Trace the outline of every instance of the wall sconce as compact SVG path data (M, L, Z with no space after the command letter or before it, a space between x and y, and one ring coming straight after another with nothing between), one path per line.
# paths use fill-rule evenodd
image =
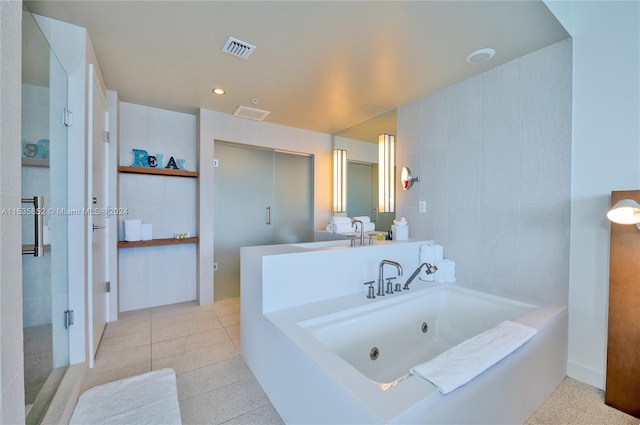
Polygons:
M411 172L410 168L406 166L402 168L401 175L401 181L403 190L407 190L411 188L414 183L420 181L420 178L417 176L413 176Z
M614 223L623 224L635 224L640 231L640 204L634 200L630 199L622 199L615 204L607 213L607 218Z
M379 137L379 148L378 167L379 173L378 192L378 208L379 212L395 212L395 136L388 134L381 134Z
M334 149L333 154L333 213L341 213L346 212L347 173L347 151L340 149Z

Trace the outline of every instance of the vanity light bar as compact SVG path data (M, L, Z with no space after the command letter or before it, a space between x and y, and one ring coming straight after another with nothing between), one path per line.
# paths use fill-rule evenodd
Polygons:
M333 152L333 213L341 213L346 212L346 201L347 181L346 177L347 173L347 150L335 149Z
M395 212L395 136L388 134L381 134L379 137L379 162L378 167L379 171L378 192L378 208L379 212Z

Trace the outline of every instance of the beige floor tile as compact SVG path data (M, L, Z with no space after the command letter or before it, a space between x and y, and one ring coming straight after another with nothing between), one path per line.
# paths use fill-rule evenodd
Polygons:
M279 415L271 403L267 403L241 415L224 422L224 425L284 425L284 423Z
M112 323L124 324L133 321L142 321L150 319L151 311L150 307L149 308L141 309L128 311L119 313L117 321Z
M150 324L149 320L135 321L131 323L119 323L118 321L109 323L106 326L102 338L108 338L121 337L125 335L138 334L136 333L148 332L150 328Z
M185 425L192 424L219 424L242 415L263 405L270 402L254 378L248 379L236 382L223 387L183 401L180 404L182 420Z
M83 392L95 386L100 385L114 381L132 376L143 374L151 371L151 361L147 361L145 362L131 365L126 367L105 371L96 368L89 370L88 374L83 386Z
M177 303L165 305L161 306L153 307L151 309L152 314L157 314L170 313L183 310L189 310L200 306L197 301L186 301L188 302Z
M239 340L240 338L240 324L236 324L238 325L227 326L224 328L227 332L229 335L231 339L235 339Z
M130 334L125 334L103 337L100 342L99 349L101 353L128 349L151 344L151 339L150 330L147 326L147 329L141 332Z
M212 305L214 310L217 315L224 315L232 313L240 313L240 298L233 298L217 301Z
M164 368L171 368L175 370L177 375L192 370L197 369L227 360L237 355L239 351L231 341L221 343L186 352L180 353L173 356L167 357L161 359L153 360L151 369L156 370Z
M228 360L205 367L182 373L177 376L177 384L179 400L184 400L198 396L210 391L223 387L232 383L251 378L252 374L240 356L236 355Z
M151 345L142 345L144 346L134 347L130 349L103 351L98 351L95 358L94 369L103 372L119 369L134 365L151 361Z
M195 321L179 322L171 326L163 327L158 327L152 326L151 333L151 341L154 343L184 336L203 332L220 328L222 327L221 323L215 317L210 320L202 321L204 320Z
M211 306L197 306L186 309L182 309L174 311L169 311L162 313L152 313L151 320L152 326L172 326L178 323L185 321L201 320L204 321L217 318Z
M240 323L240 313L238 312L230 312L232 313L221 314L217 314L217 316L222 325L224 326L239 325Z
M151 348L152 356L152 360L175 356L185 352L192 351L205 347L229 341L230 339L226 331L222 328L218 328L198 333L154 343Z

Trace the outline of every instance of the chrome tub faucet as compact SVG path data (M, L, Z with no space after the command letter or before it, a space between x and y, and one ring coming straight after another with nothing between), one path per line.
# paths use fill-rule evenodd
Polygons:
M355 224L356 223L360 223L360 246L364 246L364 224L361 220L357 219L352 219L352 221L351 223L353 227ZM357 229L357 225L355 228Z
M384 285L384 277L383 273L384 273L383 269L385 264L392 265L396 267L398 272L398 276L402 276L403 272L402 266L397 262L390 260L385 259L380 262L379 267L378 290L376 295L381 296L385 296ZM387 293L393 293L392 291Z

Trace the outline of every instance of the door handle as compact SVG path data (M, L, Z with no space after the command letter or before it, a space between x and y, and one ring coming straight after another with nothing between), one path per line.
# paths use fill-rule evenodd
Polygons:
M266 223L267 225L271 225L271 208L272 207L268 206L266 208Z
M92 227L92 231L95 231L100 229L104 229L107 227L105 226L99 226L95 224L93 224Z
M44 242L43 238L44 232L44 196L35 196L32 198L22 198L22 203L34 204L34 245L33 249L25 248L23 246L22 253L24 255L32 255L36 257L44 256Z

